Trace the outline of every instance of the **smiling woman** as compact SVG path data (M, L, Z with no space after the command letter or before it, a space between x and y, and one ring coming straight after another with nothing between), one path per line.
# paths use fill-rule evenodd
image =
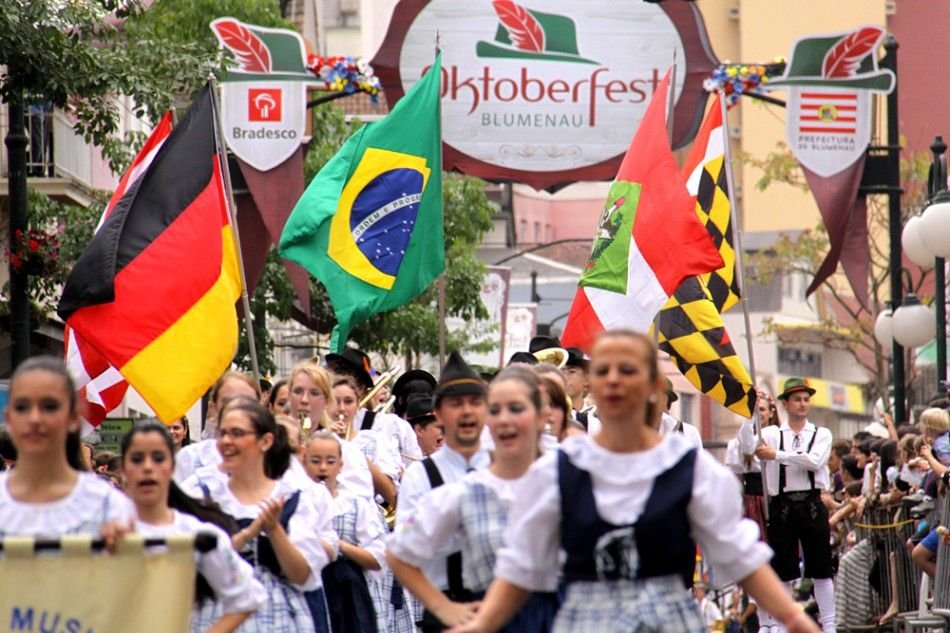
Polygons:
M130 502L117 490L86 470L80 454L79 430L81 422L77 408L76 393L64 363L58 358L40 356L22 362L11 378L8 403L4 410L4 421L19 456L14 470L0 473L0 536L25 535L43 537L54 537L66 534L106 535L108 545L114 545L116 536L127 530L134 513Z

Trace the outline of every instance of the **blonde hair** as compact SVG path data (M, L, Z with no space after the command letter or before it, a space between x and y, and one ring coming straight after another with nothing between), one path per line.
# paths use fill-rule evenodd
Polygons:
M316 365L308 360L297 364L292 369L288 378L288 383L292 393L292 384L295 376L300 373L304 373L308 375L315 384L325 394L326 404L321 414L320 420L311 420L318 426L324 428L329 428L330 420L326 409L336 409L336 403L332 391L332 383L329 372L324 368ZM303 436L300 440L304 441Z
M920 414L919 423L922 430L930 435L937 436L950 431L950 415L946 410L938 408L930 408L925 410Z

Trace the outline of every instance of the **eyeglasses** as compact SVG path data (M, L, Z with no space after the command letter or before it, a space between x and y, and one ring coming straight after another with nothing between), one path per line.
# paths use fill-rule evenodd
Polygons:
M217 429L215 434L218 439L229 437L234 440L240 440L246 436L255 434L253 431L240 428L233 428L231 429Z
M800 450L802 445L802 441L800 436L796 434L793 438L793 440L792 444L793 450Z

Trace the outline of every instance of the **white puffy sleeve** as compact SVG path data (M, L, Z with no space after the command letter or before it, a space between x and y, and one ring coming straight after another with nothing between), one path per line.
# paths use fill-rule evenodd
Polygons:
M707 451L698 451L693 483L692 498L687 509L694 536L714 570L717 583L723 585L744 579L771 559L772 551L760 538L758 524L743 517L741 489L735 476L719 463Z
M388 538L388 548L391 553L401 560L416 567L423 567L435 558L443 554L451 553L447 548L453 541L453 537L458 531L461 502L465 492L465 482L458 482L444 485L432 490L424 495L416 506L415 511L403 520L399 520L395 532Z
M413 516L421 499L431 488L425 469L422 462L415 462L406 469L403 475L397 500L396 527L397 532L400 527L409 517Z
M357 499L358 514L357 512L356 530L358 543L354 544L370 553L383 568L386 564L385 557L385 541L387 530L376 504L369 502L364 499Z
M402 474L403 464L399 454L398 447L392 437L380 432L373 432L372 437L376 444L376 457L375 464L380 471L386 475L398 486Z
M218 527L208 523L202 523L199 530L213 532L217 538L217 543L214 549L199 556L196 568L205 578L214 591L217 599L221 604L223 613L244 613L257 611L268 599L265 589L255 577L253 568L242 558L232 546L230 537Z
M361 450L353 442L342 442L343 465L338 478L338 485L341 490L351 495L372 500L374 496L374 490L371 473L366 459Z
M104 510L103 523L116 522L127 524L136 520L136 512L135 507L131 500L118 490L110 486L107 491L104 506Z
M301 490L298 505L290 519L288 534L291 542L302 554L310 566L310 575L302 585L294 585L301 591L313 591L321 586L321 571L330 561L321 541L326 541L334 550L338 550L338 537L332 525L331 498L325 488L316 486Z
M557 451L544 455L534 463L517 485L505 537L505 543L498 553L494 574L526 590L548 592L556 591L559 568L560 533L560 492L557 473Z

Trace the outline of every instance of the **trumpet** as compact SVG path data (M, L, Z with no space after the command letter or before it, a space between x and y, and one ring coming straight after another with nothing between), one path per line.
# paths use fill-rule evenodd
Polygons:
M384 387L389 385L389 383L393 382L400 373L402 369L397 365L380 375L374 384L373 388L366 392L359 402L359 407L362 408L372 401L376 394Z
M533 353L536 359L541 363L548 363L560 369L566 365L569 355L568 351L566 349L558 347L549 348L543 349Z

